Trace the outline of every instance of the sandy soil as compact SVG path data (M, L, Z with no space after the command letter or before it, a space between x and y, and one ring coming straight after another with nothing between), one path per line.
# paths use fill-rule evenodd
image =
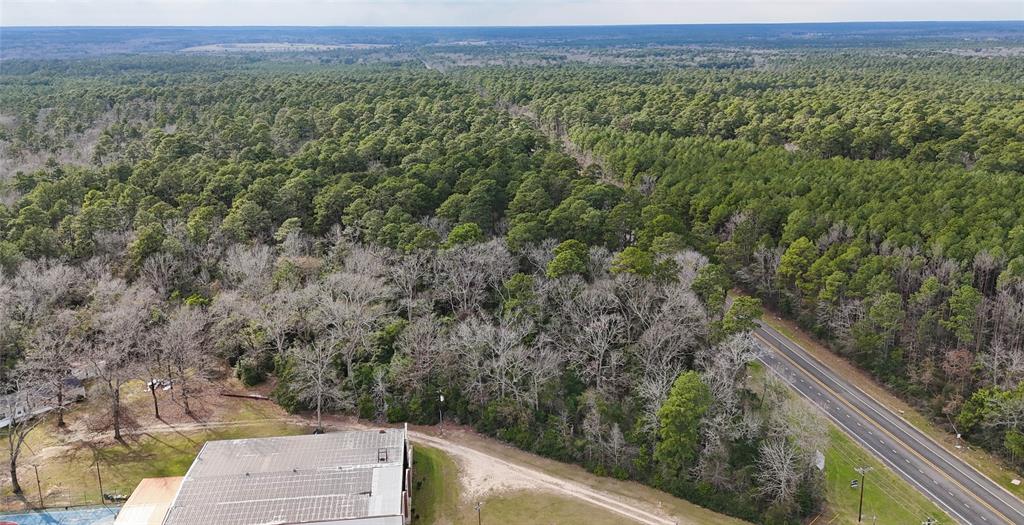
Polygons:
M415 443L421 443L441 449L453 456L460 465L465 497L471 500L482 499L491 493L522 489L533 489L578 498L591 504L632 519L638 523L653 525L672 525L679 522L661 513L653 512L641 502L625 500L597 491L586 485L574 481L556 477L537 469L492 455L473 446L460 436L463 431L450 431L443 437L432 435L419 431L410 431L410 436Z

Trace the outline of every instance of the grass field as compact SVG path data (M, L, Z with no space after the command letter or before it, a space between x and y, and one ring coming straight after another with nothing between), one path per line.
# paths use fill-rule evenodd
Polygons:
M108 429L91 430L107 407L94 391L88 400L73 406L66 415L67 428L57 429L54 415L47 416L29 435L23 448L19 465L19 477L24 493L24 500L14 497L8 484L0 486L0 506L6 510L38 505L40 485L46 506L99 504L102 493L129 495L141 479L148 477L179 476L185 473L203 444L211 440L298 434L308 432L307 427L286 422L284 410L270 402L220 396L219 390L240 390L241 386L231 378L211 386L195 404L199 419L185 416L165 392L161 404L162 421L153 418L151 398L139 381L130 383L122 389L125 408L141 431L126 434L123 442L114 442ZM38 466L39 482L37 486L34 464Z
M861 478L855 469L861 466L868 466L873 469L865 476L864 491L864 523L872 524L876 516L878 524L918 524L929 518L939 519L939 523L954 523L949 517L913 487L877 460L835 427L830 427L830 446L826 454L827 499L829 510L827 523L842 524L857 524L858 501L860 493L859 488L851 488L850 481Z
M178 433L147 433L125 443L107 442L60 445L53 433L47 433L49 424L37 430L33 440L34 448L45 447L50 457L38 460L38 471L45 504L49 506L96 504L100 502L100 483L105 493L130 495L140 480L149 477L179 476L184 474L205 442L211 440L298 434L308 432L306 427L275 422L249 424L242 427L204 430ZM38 490L31 458L23 462L18 474L28 502L34 506L38 504ZM5 503L14 503L9 487L4 487ZM99 464L99 477L96 466L97 460Z
M446 454L438 449L421 445L414 445L412 500L413 524L433 525L452 524L458 514L461 491L459 480L458 465Z
M459 478L459 467L450 456L438 449L417 444L414 448L413 523L425 525L476 525L478 519L474 501L463 501ZM484 524L548 525L555 523L562 525L609 525L633 523L625 517L572 498L539 492L518 490L489 496L482 501L479 521Z
M866 373L828 349L822 344L799 329L794 323L782 319L770 312L766 312L763 320L773 328L798 343L834 370L849 378L855 378L856 383L860 388L897 413L905 420L1019 498L1024 498L1024 484L1015 485L1010 482L1015 479L1024 479L1022 474L1007 466L1005 462L990 453L974 447L956 448L957 445L963 445L954 435L940 428L924 415L868 377Z

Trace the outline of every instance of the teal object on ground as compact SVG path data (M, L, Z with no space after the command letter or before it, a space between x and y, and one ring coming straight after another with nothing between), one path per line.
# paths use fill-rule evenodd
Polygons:
M106 507L97 507L62 510L55 509L9 514L0 514L0 524L11 523L19 525L109 525L113 523L120 507L110 506Z

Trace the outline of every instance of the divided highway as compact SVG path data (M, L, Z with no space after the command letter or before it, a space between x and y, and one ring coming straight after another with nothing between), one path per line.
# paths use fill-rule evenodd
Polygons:
M762 324L754 333L755 338L766 351L760 360L803 396L820 408L839 427L937 504L959 523L973 525L996 524L1024 524L1024 503L994 482L935 442L883 405L843 378L833 372L797 344L778 332ZM921 516L921 522L934 517L940 524L945 520L939 516Z

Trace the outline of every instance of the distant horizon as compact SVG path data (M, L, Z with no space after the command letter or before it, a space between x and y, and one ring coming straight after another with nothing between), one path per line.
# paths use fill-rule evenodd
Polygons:
M952 19L916 20L855 20L752 22L691 22L669 23L629 23L617 24L595 23L559 24L460 25L382 25L332 24L317 25L311 24L206 24L180 25L125 24L93 25L11 25L0 23L0 28L49 29L108 29L113 28L136 29L206 29L210 28L295 29L307 28L330 29L405 29L468 29L479 28L483 29L548 28L610 28L619 27L628 28L651 27L704 26L788 26L811 25L876 24L928 24L989 23L1024 23L1024 18L1018 19L968 19L956 20Z
M1024 20L1024 2L1017 0L127 0L0 0L0 27L400 27L538 27L751 24L953 22L1014 22Z

